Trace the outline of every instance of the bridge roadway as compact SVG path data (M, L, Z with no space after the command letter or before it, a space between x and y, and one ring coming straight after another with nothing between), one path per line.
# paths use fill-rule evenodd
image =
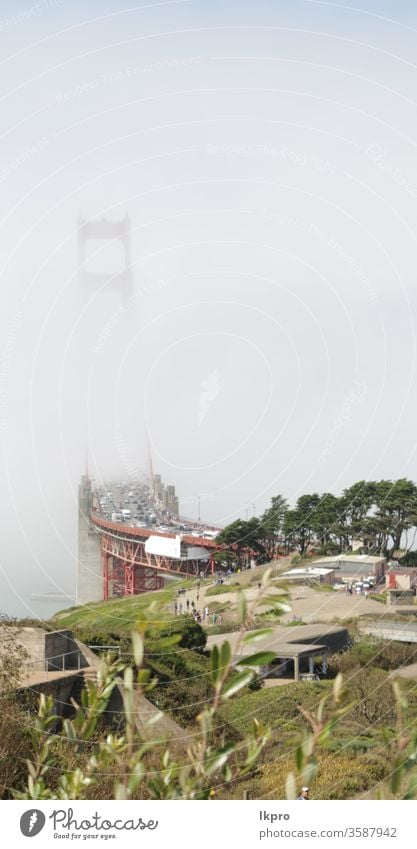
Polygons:
M164 538L176 539L174 538L180 534L159 531L151 527L147 528L137 527L132 526L125 523L116 523L103 518L97 512L92 512L90 516L91 522L98 527L106 531L115 533L120 536L126 538L140 539L145 541L151 536L158 536ZM203 547L212 551L218 551L225 550L225 546L219 545L215 540L184 533L180 533L182 540L187 544L194 546Z

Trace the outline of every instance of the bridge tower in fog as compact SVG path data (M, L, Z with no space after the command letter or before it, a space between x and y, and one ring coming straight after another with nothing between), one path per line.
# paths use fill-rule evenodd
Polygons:
M103 599L103 565L100 550L100 540L90 520L91 512L93 508L93 496L91 482L88 475L83 475L79 486L78 497L78 556L76 590L76 603L80 605L101 600Z
M133 280L132 273L132 262L130 219L128 213L122 219L115 221L109 220L103 217L98 220L87 220L80 216L78 220L78 268L80 281L108 280L131 284ZM114 273L89 272L86 268L86 246L88 242L93 240L108 241L117 241L122 244L124 261L121 271Z

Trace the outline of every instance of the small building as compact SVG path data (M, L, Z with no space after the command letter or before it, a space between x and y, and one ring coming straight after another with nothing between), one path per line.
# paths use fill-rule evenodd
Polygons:
M332 568L309 566L311 567L295 568L283 573L281 577L287 580L314 580L331 584L335 583L336 579L336 571Z
M272 634L258 641L256 651L269 651L275 654L274 660L267 665L254 668L259 676L263 678L279 678L289 674L293 676L293 680L299 681L303 674L313 675L315 662L320 659L322 667L327 668L327 656L346 647L350 641L349 633L346 628L325 623L293 627L289 629L281 626L274 630ZM207 646L210 650L215 645L220 647L225 640L229 642L232 652L233 664L239 667L239 660L255 652L252 644L242 643L240 635L237 631L224 634L210 635L207 640Z
M386 584L386 588L390 590L409 590L417 588L417 569L413 568L409 568L393 567L388 570L385 575Z
M402 605L413 605L415 596L415 589L387 589L387 605L393 606Z
M374 578L378 583L384 576L386 568L386 560L383 556L359 555L353 555L348 553L344 553L340 555L324 557L313 562L313 567L324 567L331 568L336 570L337 579L346 583L350 583L357 580L364 580L370 577Z

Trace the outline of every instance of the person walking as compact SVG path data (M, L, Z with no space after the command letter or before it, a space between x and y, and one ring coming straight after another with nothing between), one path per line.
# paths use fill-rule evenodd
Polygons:
M187 613L189 610L190 604L190 600L187 598L186 604L187 608Z
M175 602L174 607L174 612L175 616L177 615L178 611L178 606L177 602Z

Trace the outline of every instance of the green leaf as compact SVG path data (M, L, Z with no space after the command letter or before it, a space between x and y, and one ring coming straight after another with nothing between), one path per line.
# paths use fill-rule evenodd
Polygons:
M220 659L219 650L216 645L212 648L210 657L211 663L211 680L214 684L218 681L219 677L219 665Z
M151 675L151 671L148 669L141 668L139 671L137 678L137 681L140 686L144 686L148 684Z
M221 647L220 652L220 668L223 672L228 666L230 662L231 658L231 647L229 642L224 642Z
M272 571L271 567L267 567L264 571L262 575L262 579L261 581L262 587L265 587L268 583L271 577Z
M228 699L245 686L250 683L255 673L251 670L245 670L235 676L231 682L223 689L222 694L222 699Z
M400 786L403 773L403 765L401 761L395 767L391 775L391 789L393 794L396 794L398 791Z
M295 758L297 770L300 771L302 770L304 763L304 757L303 746L298 746L296 749L295 754Z
M333 696L335 703L339 703L342 696L343 688L343 677L342 673L338 673L334 681L333 686Z
M241 590L239 593L237 605L237 609L239 621L241 623L245 622L247 615L247 604L246 599L244 594Z
M249 666L254 667L263 666L273 662L276 657L276 653L271 651L267 651L263 652L261 651L248 656L245 656L238 659L237 664L239 666Z
M311 785L315 777L317 772L318 766L315 760L310 760L305 766L302 771L301 778L303 785L307 786Z
M249 632L243 637L243 643L245 644L253 642L259 641L273 634L273 628L267 628L258 630Z
M223 767L227 762L231 753L235 750L235 744L228 744L227 746L215 753L213 757L207 759L204 764L205 771L206 775L210 776L215 772Z
M295 800L297 795L295 775L293 773L289 773L287 776L285 785L286 789L286 800Z
M134 659L136 667L141 667L143 662L144 650L144 644L142 636L137 632L133 632L131 636L132 638L132 643Z

